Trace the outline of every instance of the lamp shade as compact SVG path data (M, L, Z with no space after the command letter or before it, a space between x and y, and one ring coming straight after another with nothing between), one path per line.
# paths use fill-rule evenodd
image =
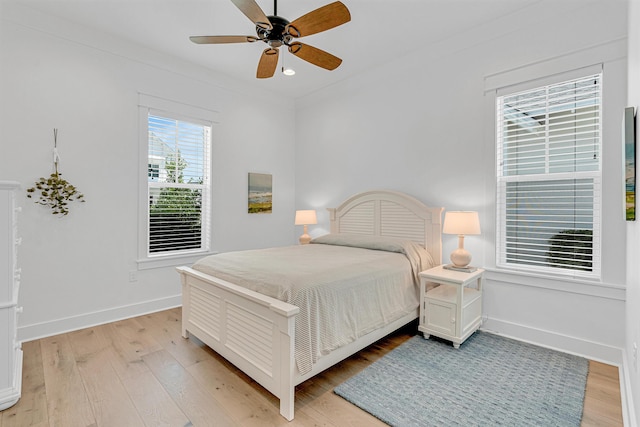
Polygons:
M481 233L478 213L474 211L450 211L445 213L445 216L443 228L443 233L447 234L470 235L477 235Z
M297 210L295 217L295 225L306 225L317 224L316 210Z

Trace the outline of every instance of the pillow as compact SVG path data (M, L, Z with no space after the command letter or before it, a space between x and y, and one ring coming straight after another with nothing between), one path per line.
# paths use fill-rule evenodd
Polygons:
M351 234L328 234L313 239L310 243L353 247L391 252L403 253L408 259L411 265L415 284L419 283L418 272L437 266L434 261L429 252L422 246L412 241L388 237Z
M394 238L387 237L351 234L328 234L312 239L310 243L353 247L394 252L404 253L404 245L406 241Z

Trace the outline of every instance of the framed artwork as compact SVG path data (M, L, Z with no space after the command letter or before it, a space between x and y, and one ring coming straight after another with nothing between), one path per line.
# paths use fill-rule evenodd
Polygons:
M250 173L248 175L248 213L272 213L272 174Z
M635 148L636 142L635 107L628 107L624 109L623 126L624 162L625 177L624 181L625 191L625 202L624 206L625 212L625 217L627 221L634 221L636 218L635 207L636 209L636 169Z

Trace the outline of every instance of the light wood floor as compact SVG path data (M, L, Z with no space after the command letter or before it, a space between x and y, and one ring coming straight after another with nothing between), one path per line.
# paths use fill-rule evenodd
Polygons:
M412 336L412 328L400 330L321 374L301 384L296 391L296 418L290 423L279 416L277 399L195 339L184 340L180 335L180 309L174 309L24 343L24 361L22 397L16 405L0 413L0 427L27 426L85 427L90 426L128 427L145 426L385 426L381 422L332 393L333 388ZM617 368L595 362L590 362L582 426L622 426L621 402Z

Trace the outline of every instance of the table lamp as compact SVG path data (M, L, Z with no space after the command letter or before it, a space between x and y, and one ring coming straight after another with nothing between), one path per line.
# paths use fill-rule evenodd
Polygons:
M448 234L458 234L458 248L451 253L450 258L454 267L459 268L466 268L472 259L471 253L464 249L464 235L478 235L481 233L478 213L474 211L450 211L445 213L443 229L443 233Z
M308 244L311 239L307 229L308 225L317 224L316 210L297 210L295 217L295 225L303 225L304 227L303 234L299 237L300 244Z

